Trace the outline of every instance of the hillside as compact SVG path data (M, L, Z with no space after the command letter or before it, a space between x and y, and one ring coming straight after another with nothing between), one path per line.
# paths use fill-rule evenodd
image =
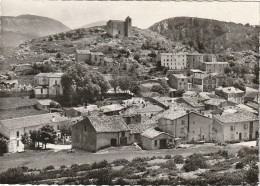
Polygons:
M198 51L202 53L214 53L216 54L226 52L236 52L244 50L258 51L258 29L252 26L214 20L189 17L177 17L173 18L170 18L159 22L151 26L149 29L159 33L169 39L173 41L178 41L193 47Z
M99 21L87 24L81 27L82 28L89 28L93 27L106 25L107 21L103 20L101 21Z
M46 60L51 58L55 58L60 61L69 60L73 59L75 50L78 49L88 49L94 52L102 52L108 57L116 57L116 58L120 55L124 55L126 51L131 51L131 56L140 55L144 51L150 50L156 52L162 52L176 50L176 52L181 51L186 51L189 49L187 47L177 42L173 42L169 40L157 33L149 30L145 30L133 27L133 36L129 38L112 38L107 35L104 27L96 27L94 28L83 28L48 36L35 39L32 40L20 45L20 47L12 50L3 50L2 68L7 69L9 68L11 64L30 63L38 62ZM57 53L60 53L62 57L58 59L56 57ZM155 59L155 56L152 57Z
M67 31L71 28L69 28L60 22L56 20L50 18L38 16L30 15L21 15L16 17L6 16L1 16L2 32L2 46L5 47L16 47L23 42L27 40L57 33Z

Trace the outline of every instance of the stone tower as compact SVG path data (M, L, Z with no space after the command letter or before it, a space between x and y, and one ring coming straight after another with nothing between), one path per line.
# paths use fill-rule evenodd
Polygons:
M125 36L127 37L131 37L132 23L132 19L128 16L125 20Z

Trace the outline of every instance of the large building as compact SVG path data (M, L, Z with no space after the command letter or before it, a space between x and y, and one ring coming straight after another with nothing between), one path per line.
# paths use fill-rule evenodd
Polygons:
M230 101L234 102L238 104L244 103L244 98L245 92L237 88L233 87L219 87L215 89L215 94L221 97L222 97L227 100Z
M120 20L109 20L107 23L106 29L108 34L112 37L131 37L132 27L132 20L129 16L124 20L126 21Z
M157 62L159 62L160 63L162 67L166 67L170 69L171 70L181 70L188 69L199 68L201 63L203 62L203 58L202 54L192 53L161 53L157 55Z
M188 89L188 77L183 75L184 74L170 74L169 77L169 85L173 88L179 90L183 90L187 91Z
M61 127L62 126L71 122L72 121L68 118L60 115L61 114L55 113L49 113L45 114L42 114L11 119L1 120L0 123L0 133L4 136L9 140L8 145L8 152L20 152L24 151L24 145L21 141L21 137L25 132L29 133L30 131L37 130L44 126L45 125L49 125L53 127L56 131L58 135L58 137L61 137L59 131Z
M192 82L193 88L197 90L198 91L206 92L210 92L214 91L217 86L217 79L211 75L209 74L194 74L192 78Z
M102 148L113 146L117 146L130 144L130 130L124 120L121 116L108 116L102 115L104 116L90 116L75 124L72 128L72 148L78 148L93 152L95 152Z
M36 98L54 98L58 96L63 95L63 89L61 83L61 78L63 74L64 73L40 73L34 76L34 94Z
M229 63L227 62L203 62L201 65L201 69L207 72L208 73L217 73L224 74L224 72L225 68L229 67Z
M249 112L246 112L238 111L234 113L222 113L222 115L217 115L213 116L213 133L212 135L214 140L218 142L242 141L245 140L254 140L258 138L259 134L259 119L256 115Z

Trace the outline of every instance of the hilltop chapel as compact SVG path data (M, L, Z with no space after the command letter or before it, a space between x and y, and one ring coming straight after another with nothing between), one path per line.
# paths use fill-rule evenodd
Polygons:
M132 24L132 20L129 16L124 20L126 21L120 20L109 20L107 23L106 29L108 34L112 37L131 37Z

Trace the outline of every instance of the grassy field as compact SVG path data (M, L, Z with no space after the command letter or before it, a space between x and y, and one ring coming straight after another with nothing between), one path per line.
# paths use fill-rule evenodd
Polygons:
M52 150L41 151L37 151L29 150L21 153L5 154L0 157L1 166L0 170L3 171L9 168L21 166L26 166L30 168L43 168L49 165L53 165L55 167L59 167L63 165L69 166L73 164L90 163L96 162L106 159L109 163L117 159L125 158L126 159L131 160L136 157L145 157L160 156L164 156L168 154L173 155L181 154L185 156L195 152L205 152L203 153L215 152L221 149L225 149L232 153L237 151L239 148L239 146L228 146L224 147L220 146L216 146L213 144L206 144L204 145L198 145L194 147L185 149L166 149L146 151L144 150L133 150L133 148L126 149L109 152L103 152L93 153L82 150L78 150L74 153L68 153L65 151L61 151L55 152Z
M25 98L19 97L0 97L0 109L13 109L19 107L29 106L36 105L36 99L29 99L29 97L23 97Z

